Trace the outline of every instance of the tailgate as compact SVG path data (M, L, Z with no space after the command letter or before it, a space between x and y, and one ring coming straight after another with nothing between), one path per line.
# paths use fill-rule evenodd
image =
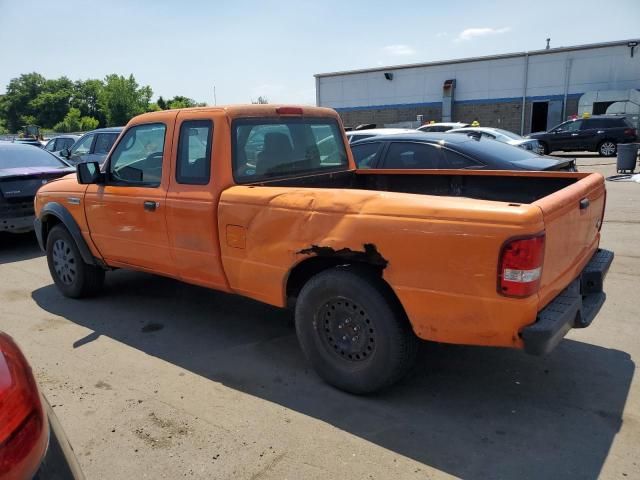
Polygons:
M539 309L543 308L578 276L599 245L599 230L604 208L606 195L603 176L593 173L577 182L533 203L542 210L546 233L545 250L539 294Z

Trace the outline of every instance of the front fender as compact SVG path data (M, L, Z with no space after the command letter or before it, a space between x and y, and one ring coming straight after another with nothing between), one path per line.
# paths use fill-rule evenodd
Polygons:
M91 265L97 265L98 263L93 255L86 242L77 223L71 214L64 206L57 202L50 202L44 205L34 223L35 232L41 249L45 252L48 232L47 223L47 218L51 216L56 218L59 222L63 224L74 240L79 250L84 262Z

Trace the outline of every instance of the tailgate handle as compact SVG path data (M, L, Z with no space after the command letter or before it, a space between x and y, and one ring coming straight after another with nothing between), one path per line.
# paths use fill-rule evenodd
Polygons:
M581 211L582 210L588 208L590 204L590 202L588 198L582 198L579 203Z

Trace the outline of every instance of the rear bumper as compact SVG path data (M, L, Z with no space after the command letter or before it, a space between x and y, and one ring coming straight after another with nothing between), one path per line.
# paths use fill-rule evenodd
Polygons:
M522 329L521 334L525 352L535 355L543 355L549 353L564 337L571 328L584 328L590 325L604 303L606 296L603 290L604 279L614 258L614 253L600 248L593 256L579 276L547 306L539 312L535 323Z

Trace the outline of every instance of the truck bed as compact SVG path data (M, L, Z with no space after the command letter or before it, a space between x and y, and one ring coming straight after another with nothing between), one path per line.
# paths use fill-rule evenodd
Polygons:
M575 183L589 174L569 172L564 173L460 170L361 170L291 178L259 183L263 186L310 187L319 188L350 188L368 190L442 196L462 197L504 202L529 204L567 187Z

